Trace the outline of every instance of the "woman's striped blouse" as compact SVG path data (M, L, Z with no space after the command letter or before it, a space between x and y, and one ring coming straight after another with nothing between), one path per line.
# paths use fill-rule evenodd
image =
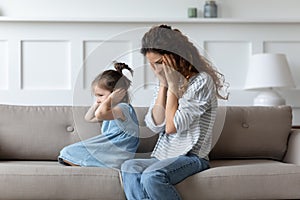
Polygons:
M189 84L185 93L178 101L179 105L174 118L174 122L177 132L173 134L165 134L165 122L159 125L155 125L154 121L153 121L151 112L158 94L158 87L156 90L153 101L145 118L145 121L148 127L154 132L160 134L157 142L151 156L160 160L163 159L176 157L180 155L184 155L188 153L192 153L197 155L201 158L208 159L208 155L211 149L212 135L212 130L216 114L217 100L214 83L211 77L207 73L203 72L196 75L189 80Z

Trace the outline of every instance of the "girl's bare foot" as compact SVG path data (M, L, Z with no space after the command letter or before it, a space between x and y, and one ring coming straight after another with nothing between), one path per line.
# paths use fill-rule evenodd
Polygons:
M71 166L80 166L75 164L74 164L70 162L63 159L63 163L64 162L70 165Z

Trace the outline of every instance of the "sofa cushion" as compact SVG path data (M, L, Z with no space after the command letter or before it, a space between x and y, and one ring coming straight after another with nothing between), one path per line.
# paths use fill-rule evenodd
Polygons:
M292 112L291 107L287 106L271 107L261 107L257 106L245 107L238 107L226 107L226 115L225 122L223 126L222 132L216 144L213 148L210 154L210 159L251 158L265 158L269 159L282 160L287 148L287 142L289 134L291 130L292 120Z
M0 161L0 186L1 190L0 199L39 199L37 200L46 199L75 199L80 200L84 199L105 200L125 200L125 196L121 184L119 171L112 169L96 167L70 167L61 165L57 162L53 161Z
M211 161L211 168L200 173L198 173L188 178L176 185L176 187L182 196L182 199L199 199L197 197L201 197L201 199L214 199L218 200L222 199L226 199L230 200L235 199L299 199L299 194L300 166L280 162L272 160L257 159L244 159L242 160L217 160Z
M84 120L84 116L87 111L88 107L56 106L27 106L5 105L0 105L0 159L36 160L56 160L60 150L65 146L96 135L100 133L100 123L89 123Z

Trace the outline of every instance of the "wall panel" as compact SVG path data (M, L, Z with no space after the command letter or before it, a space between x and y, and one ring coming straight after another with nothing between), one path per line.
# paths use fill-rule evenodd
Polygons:
M71 74L70 51L70 43L67 41L43 41L23 40L21 47L21 88L24 90L67 90L71 89Z
M131 66L132 64L131 43L128 41L123 41L111 40L105 41L84 41L84 82L85 88L89 88L90 84L95 77L104 70L109 69L114 69L112 63L113 61L124 62Z
M0 75L0 90L7 90L8 88L8 54L8 48L7 41L0 41Z
M208 55L217 69L218 69L226 76L226 80L230 83L230 87L233 89L243 89L244 82L246 77L249 59L251 52L251 42L235 41L205 41L205 48L207 51ZM236 73L231 73L234 71Z

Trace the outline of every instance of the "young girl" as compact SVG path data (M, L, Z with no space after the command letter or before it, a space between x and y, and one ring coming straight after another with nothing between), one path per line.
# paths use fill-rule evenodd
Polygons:
M134 159L125 161L121 168L124 188L127 200L152 199L177 200L181 199L180 195L176 190L175 185L189 176L209 168L209 164L208 155L211 149L212 129L215 119L217 104L217 98L227 99L227 96L222 96L220 92L223 85L223 75L214 69L208 60L203 57L185 35L178 30L166 25L160 25L152 28L143 36L141 53L146 56L154 73L158 79L159 83L152 103L146 116L145 121L148 127L154 132L159 133L159 137L150 159Z
M80 142L67 146L62 149L58 158L59 162L66 165L77 166L94 166L101 167L120 168L120 166L125 160L133 158L139 144L139 127L136 114L132 106L128 103L129 99L127 91L131 84L131 81L122 74L122 70L129 70L132 75L133 70L123 63L115 63L114 66L116 70L107 70L96 77L92 84L92 88L93 92L96 97L96 102L91 107L86 114L85 119L91 122L97 122L102 121L102 134Z

